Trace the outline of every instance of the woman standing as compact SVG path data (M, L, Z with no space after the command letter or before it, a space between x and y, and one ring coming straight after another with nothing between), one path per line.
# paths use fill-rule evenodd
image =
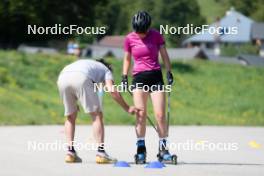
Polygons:
M165 46L165 42L161 34L157 31L153 29L150 29L151 21L151 17L146 11L140 11L135 14L132 20L132 25L134 32L129 33L125 38L124 47L125 53L123 65L123 69L122 84L128 85L128 81L127 76L131 62L131 55L134 59L133 74L133 79L132 84L134 88L133 91L134 106L141 111L137 115L136 124L137 146L136 163L146 163L146 151L145 142L147 102L149 95L151 99L157 124L157 128L159 137L159 151L158 156L161 156L163 160L171 160L171 156L166 145L167 141L167 124L165 116L165 92L161 89L164 85L161 69L158 58L160 52L167 71L167 79L170 86L173 82L173 76L171 72L171 64ZM146 86L149 90L145 91Z

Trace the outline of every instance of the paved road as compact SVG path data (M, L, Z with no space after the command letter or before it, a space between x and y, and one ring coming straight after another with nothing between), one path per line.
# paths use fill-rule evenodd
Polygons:
M95 164L94 159L95 151L91 151L93 141L90 126L77 126L76 141L86 145L86 149L79 151L79 155L83 159L83 163L69 164L65 164L63 160L65 152L62 150L55 151L56 144L58 149L64 141L64 137L63 126L23 126L21 127L0 127L0 137L1 141L0 146L1 155L0 160L0 175L24 176L37 175L57 175L81 176L88 175L105 176L134 175L142 176L145 175L173 175L177 176L184 175L199 175L203 176L210 175L216 176L221 175L240 175L264 175L264 128L254 127L202 127L190 126L186 127L178 126L170 128L170 143L171 151L176 152L179 157L179 162L178 166L170 165L162 169L149 169L131 163L131 168L117 168L112 165L99 165ZM135 136L133 127L129 126L106 126L106 144L108 148L108 152L120 160L124 160L132 163L135 150ZM147 133L148 161L156 161L157 145L158 138L153 129L148 128ZM33 150L38 145L38 151Z

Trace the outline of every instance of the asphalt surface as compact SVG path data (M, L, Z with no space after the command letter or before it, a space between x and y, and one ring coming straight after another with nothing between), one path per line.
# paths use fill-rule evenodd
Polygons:
M221 175L239 176L248 175L252 176L257 175L264 175L264 128L258 127L216 127L176 126L170 128L170 140L171 153L177 153L179 165L168 165L161 169L154 169L144 168L145 165L135 165L133 157L136 151L134 127L130 126L106 126L106 144L108 153L113 156L121 160L129 162L131 167L125 168L113 167L113 164L99 165L95 163L95 157L96 151L92 150L93 146L92 131L91 126L77 126L76 130L76 140L79 144L78 154L83 159L82 163L68 164L64 163L65 152L63 149L64 135L63 126L29 126L13 127L11 126L5 127L0 127L0 137L1 141L0 146L1 155L0 160L0 175L6 176L10 175L15 176L46 175L67 175L72 176L85 175L108 176L129 175L127 176L144 175L173 175L177 176L184 175L193 175L200 176L212 175L216 176ZM147 130L146 142L148 153L148 161L156 161L158 138L154 130L150 126Z

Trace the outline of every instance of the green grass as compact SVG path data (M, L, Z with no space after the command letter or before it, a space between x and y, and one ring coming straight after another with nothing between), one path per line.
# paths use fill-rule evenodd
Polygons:
M175 78L175 82L172 93L171 116L171 124L181 125L264 125L264 108L263 104L264 96L264 68L250 67L246 67L238 65L228 65L199 60L184 62L173 62L173 71ZM56 79L61 69L67 64L73 61L73 57L61 55L27 54L19 53L15 51L0 51L0 124L5 125L46 124L62 124L64 120L63 113L63 107L59 98L56 86ZM134 124L135 118L127 114L112 100L108 94L104 94L104 111L106 124ZM109 57L108 60L113 64L116 83L120 82L121 69L122 62ZM81 111L78 121L79 124L87 124L91 122L89 117ZM123 94L126 100L131 104L133 99L127 94ZM151 103L149 102L148 114L153 117Z

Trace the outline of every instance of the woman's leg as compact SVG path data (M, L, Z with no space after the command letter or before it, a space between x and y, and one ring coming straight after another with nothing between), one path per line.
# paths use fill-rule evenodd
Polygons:
M135 127L137 138L143 138L145 137L146 129L146 119L147 101L149 93L144 91L140 89L135 89L133 92L133 94L134 104L136 108L140 109L140 110L136 115L136 125Z
M133 95L134 103L135 107L139 109L140 110L136 115L136 124L135 129L137 137L137 144L136 142L137 148L137 152L135 156L136 162L136 163L140 164L144 164L146 161L146 149L145 142L146 124L146 115L147 105L147 101L149 94L148 92L144 92L144 91L140 89L136 89L133 91Z
M170 155L169 150L167 143L168 130L167 129L167 123L165 115L165 92L163 91L155 91L151 93L151 97L154 111L157 122L157 127L159 135L160 140L159 141L159 147L158 158L164 160L172 161L172 155Z
M165 92L163 91L155 91L150 94L153 106L153 108L155 116L157 123L157 127L160 139L161 138L166 138L168 134L167 133L167 124L165 114Z

